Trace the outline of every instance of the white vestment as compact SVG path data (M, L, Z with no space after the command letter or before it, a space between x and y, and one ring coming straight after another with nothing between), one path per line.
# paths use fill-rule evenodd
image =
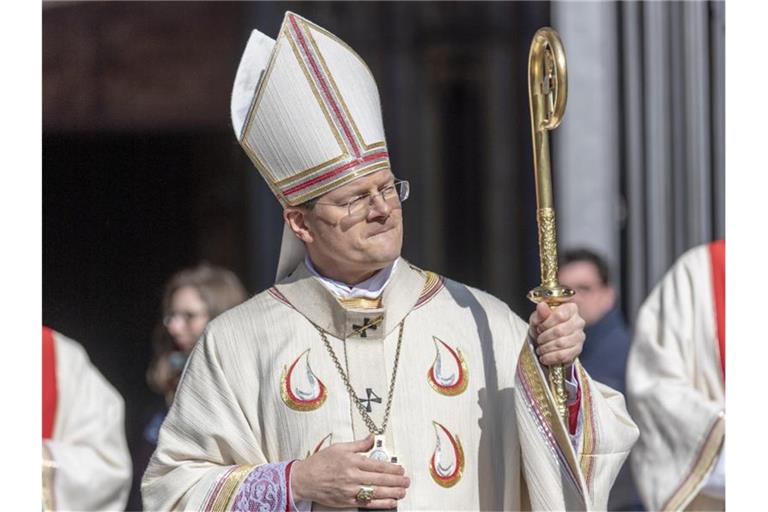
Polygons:
M557 417L543 374L527 339L527 325L502 302L483 292L423 271L400 259L378 305L371 307L367 299L352 299L343 306L302 264L286 279L212 321L190 357L175 400L160 433L158 446L141 485L145 507L152 510L185 509L228 510L246 475L260 465L302 458L332 443L361 439L369 434L317 329L322 329L359 398L370 407L372 420L379 426L383 418L401 325L403 334L391 412L385 435L386 448L398 457L412 483L400 505L401 510L605 509L610 486L637 437L637 428L627 414L621 394L591 380L577 363L581 397L581 413L574 449L564 425Z
M699 510L724 509L724 500L702 494L701 490L718 459L725 436L725 396L715 318L709 246L700 246L685 253L659 283L639 311L635 335L628 360L627 379L628 402L632 415L640 429L640 440L632 452L631 463L641 498L648 510L679 510L687 508Z
M51 438L43 439L43 510L81 510L125 510L132 477L132 467L124 430L124 403L122 397L92 364L82 346L57 332L53 331L55 362L56 405Z

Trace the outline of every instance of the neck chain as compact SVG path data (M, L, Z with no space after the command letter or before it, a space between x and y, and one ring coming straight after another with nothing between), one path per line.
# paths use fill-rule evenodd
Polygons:
M388 421L394 392L404 327L404 318L400 326L392 375L390 383L384 416L381 427L377 427L367 412L366 407L359 398L350 383L349 379L332 348L324 330L316 326L324 343L326 348L332 359L346 387L348 393L352 399L368 428L370 433L377 435L383 435Z

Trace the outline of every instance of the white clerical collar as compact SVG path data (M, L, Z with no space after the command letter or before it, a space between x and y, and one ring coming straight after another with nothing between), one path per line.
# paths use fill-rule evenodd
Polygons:
M379 297L391 278L398 262L400 258L399 257L391 263L366 280L351 287L344 283L332 279L322 275L315 269L308 255L305 258L305 264L309 272L319 280L329 291L337 297L345 299L350 298L357 298L361 297L373 299Z

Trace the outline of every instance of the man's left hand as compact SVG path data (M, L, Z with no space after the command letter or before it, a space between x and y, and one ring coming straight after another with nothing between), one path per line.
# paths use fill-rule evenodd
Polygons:
M550 308L546 303L541 302L530 316L529 323L529 332L531 337L537 344L536 352L542 365L549 366L560 364L571 365L582 351L585 335L583 330L585 323L578 312L578 307L573 303L565 303L554 309Z

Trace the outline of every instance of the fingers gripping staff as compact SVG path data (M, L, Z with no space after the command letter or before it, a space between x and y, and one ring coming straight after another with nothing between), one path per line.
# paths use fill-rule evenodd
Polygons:
M585 323L578 313L578 307L574 304L564 304L555 310L549 307L545 302L538 304L535 312L530 317L530 336L535 340L538 347L536 351L542 364L548 366L564 364L569 366L580 353L585 337L583 330Z

